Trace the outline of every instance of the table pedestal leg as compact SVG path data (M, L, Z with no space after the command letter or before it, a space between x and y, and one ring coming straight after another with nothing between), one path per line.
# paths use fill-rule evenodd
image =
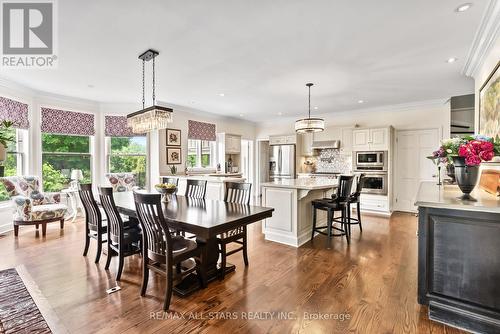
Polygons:
M206 244L205 257L202 261L207 261L206 265L207 275L207 281L210 282L219 278L219 271L223 269L218 267L219 251L217 240L217 238L210 238L212 239L205 240L197 239L197 242ZM201 286L198 276L194 273L192 273L184 278L181 282L174 286L173 290L176 295L182 296L186 296L190 294L195 291L199 290ZM225 268L226 274L235 270L235 266L228 263Z

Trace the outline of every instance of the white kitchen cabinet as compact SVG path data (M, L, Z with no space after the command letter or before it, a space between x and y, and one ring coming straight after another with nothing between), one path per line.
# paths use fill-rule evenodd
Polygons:
M239 154L241 151L241 136L225 134L225 153L228 154Z
M350 153L352 150L353 133L353 129L351 128L342 128L341 135L342 135L341 140L341 147L342 151L346 153Z
M372 129L356 129L352 131L352 151L385 151L389 150L389 128L376 128Z
M313 151L312 146L313 138L313 134L311 133L307 133L303 134L297 135L301 142L300 148L301 146L301 155L304 156L312 156L314 152Z
M282 135L280 136L270 136L269 139L269 144L272 145L294 144L298 143L297 142L297 136L295 135Z

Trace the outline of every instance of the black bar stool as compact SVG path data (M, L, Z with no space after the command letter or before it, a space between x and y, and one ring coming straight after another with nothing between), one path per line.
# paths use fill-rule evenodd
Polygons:
M350 236L351 234L351 225L359 225L360 232L362 232L362 226L360 208L360 198L361 192L364 186L366 178L366 175L363 173L359 175L357 180L356 191L349 197L348 202L348 209L347 207L348 213L346 223L348 226L348 230ZM352 203L356 205L357 218L351 218L351 207Z
M332 236L345 236L348 243L350 242L350 238L347 226L346 224L347 218L348 199L351 194L351 190L354 176L340 175L338 183L337 193L332 195L332 199L321 199L312 201L313 211L313 227L311 237L311 242L314 238L315 232L328 236L328 242L330 241ZM317 210L327 211L327 225L316 227L317 214ZM341 216L336 218L334 216L335 211L341 211ZM340 228L333 226L334 222L340 223L341 227ZM340 232L336 234L332 233L334 230ZM327 228L326 232L321 231Z

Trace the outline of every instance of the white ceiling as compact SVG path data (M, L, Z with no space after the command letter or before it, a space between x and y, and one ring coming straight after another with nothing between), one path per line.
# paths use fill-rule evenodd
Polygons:
M257 121L274 119L280 111L285 116L305 115L307 106L306 82L314 82L311 103L319 108L315 113L324 113L442 98L473 92L473 80L459 74L488 0L476 0L469 11L458 14L453 10L465 0L309 0L209 0L172 1L158 0L139 1L125 0L58 0L59 17L58 38L59 67L54 70L1 70L1 76L32 88L58 94L104 102L138 102L141 98L140 62L136 56L150 47L161 52L157 60L157 100L225 115ZM449 64L445 61L450 57L457 57L459 61ZM361 99L366 102L361 105L356 102Z

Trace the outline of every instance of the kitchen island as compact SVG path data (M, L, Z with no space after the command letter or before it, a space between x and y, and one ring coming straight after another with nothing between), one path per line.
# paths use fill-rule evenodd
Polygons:
M458 198L462 195L458 187L453 185L438 186L433 182L423 182L420 186L415 205L419 207L418 244L418 303L429 306L429 318L453 326L481 333L500 333L500 198L477 187L470 195L477 201L464 201Z
M312 229L312 209L311 200L330 197L339 182L335 179L317 179L300 178L298 179L285 179L261 184L262 190L262 206L275 208L274 216L263 221L262 228L266 240L274 241L295 247L299 247L303 244L310 240ZM318 213L318 225L323 225L326 221L326 214Z
M230 176L214 176L214 174L206 175L201 174L199 175L180 175L160 176L161 182L165 182L162 180L165 178L174 178L178 179L178 194L184 194L185 192L187 181L188 179L195 180L203 180L207 181L206 190L206 199L215 200L224 200L225 190L225 182L245 182L245 178L237 176L242 174L236 174L236 177Z

